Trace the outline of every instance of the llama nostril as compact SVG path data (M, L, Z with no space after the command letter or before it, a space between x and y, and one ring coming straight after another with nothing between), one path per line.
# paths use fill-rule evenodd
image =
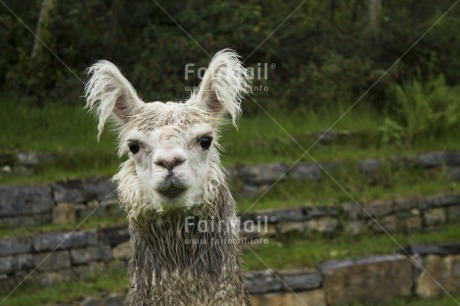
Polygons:
M185 161L185 159L179 158L175 158L174 161L174 166L172 167L176 167L184 163Z
M154 161L154 164L161 167L166 168L166 169L171 171L173 168L178 166L184 163L185 161L185 159L176 157L170 160L162 159L163 160Z

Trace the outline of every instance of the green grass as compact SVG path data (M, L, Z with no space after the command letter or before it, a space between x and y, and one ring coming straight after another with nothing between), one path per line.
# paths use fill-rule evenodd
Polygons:
M92 117L82 108L63 105L56 103L47 105L42 108L33 108L7 100L1 98L2 108L0 115L0 152L32 151L56 153L61 157L53 164L38 169L38 175L33 177L15 176L0 176L0 184L12 183L47 182L59 179L86 176L107 175L112 174L116 171L119 161L115 154L116 153L114 138L109 132L104 135L99 143L96 140L96 124Z
M2 108L0 115L0 152L33 151L58 153L61 157L52 165L39 168L36 175L31 177L6 175L0 176L0 184L46 182L64 178L114 174L120 161L116 156L115 136L106 128L99 143L96 140L96 121L82 107L52 103L40 108L32 108L23 104L17 104L13 99L1 97ZM364 131L366 136L346 141L342 141L328 145L318 143L308 152L316 159L321 161L332 160L353 160L369 157L387 158L396 155L408 155L427 151L460 149L458 138L455 133L448 133L440 138L426 138L410 146L394 145L383 145L377 140L378 129L383 120L383 116L374 110L356 107L333 128L338 129ZM225 150L222 155L222 162L226 167L244 163L252 164L277 161L291 163L304 153L266 114L248 116L243 116L239 123L239 131L229 125L224 128L221 142ZM298 111L294 114L285 111L272 114L275 118L305 149L309 149L317 139L311 134L328 128L343 114L345 107L335 109L318 112ZM308 155L300 160L309 161Z
M425 299L415 298L408 301L406 300L397 300L387 304L383 304L373 305L376 306L435 306L433 305L440 306L458 306L457 302L453 301L451 297L445 296L446 297L439 298ZM454 295L455 300L458 301L460 300L460 295ZM353 306L362 306L362 304L353 304Z
M24 286L7 298L3 305L2 301L6 296L0 296L0 302L2 305L21 306L44 305L60 303L73 304L79 305L78 300L86 296L91 296L103 291L118 292L123 292L127 287L129 280L127 272L123 271L111 271L95 274L90 278L78 281L70 281L58 283L50 287L42 288L35 285Z
M0 226L0 238L3 239L5 238L19 236L36 235L40 233L63 232L70 231L74 230L78 224L70 223L61 223L59 224L45 224L28 227L26 226L16 227ZM126 218L124 215L116 214L115 215L93 216L89 218L78 227L78 230L92 229L96 229L109 227L119 225L127 224Z
M403 305L412 306L431 306L435 305L440 306L456 306L459 304L451 299L453 298L447 297L441 297L443 298L435 299L426 299L424 300L420 299L416 299L412 301L406 302L402 301L396 302L392 305L395 306L405 306ZM456 301L460 301L460 295L455 295L454 297Z
M448 179L443 172L426 172L415 169L410 170L405 169L401 170L393 170L383 171L372 180L368 179L362 175L355 173L351 170L340 173L334 174L334 178L349 194L345 193L334 181L327 177L325 177L318 181L308 181L304 182L293 180L278 183L258 201L257 195L251 199L245 198L238 202L238 208L240 212L251 211L265 209L285 208L309 205L334 205L352 201L349 195L361 202L379 199L383 200L398 197L404 197L420 195L429 195L446 192L460 192L460 183ZM239 192L234 192L236 196Z

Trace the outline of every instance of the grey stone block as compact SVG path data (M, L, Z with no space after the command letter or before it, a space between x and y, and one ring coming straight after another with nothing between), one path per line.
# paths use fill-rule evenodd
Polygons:
M18 152L16 155L16 163L17 163L24 166L37 166L38 164L38 156L36 152Z
M79 232L59 233L45 234L39 235L33 238L33 244L34 250L39 251L45 251L59 249L75 248L96 245L98 242L97 231L81 231Z
M85 277L81 277L74 272L72 268L65 268L60 270L52 271L43 271L40 273L34 273L32 276L34 283L37 283L43 286L52 286L66 281L82 279Z
M358 235L364 233L368 230L368 227L364 221L358 220L350 220L352 221L348 221L344 226L344 230L346 234L353 235Z
M432 168L440 166L444 163L445 159L445 153L443 152L432 152L423 154L417 156L416 161L419 166L423 168Z
M391 216L386 216L381 219L377 220L371 220L370 219L369 224L373 229L374 231L380 233L384 232L388 232L392 233L397 231L397 227L398 223L397 218L395 215L389 215Z
M107 200L111 200L116 198L116 185L111 182L110 178L92 178L88 179L80 179L60 181L52 185L53 193L53 197L56 203L85 203L91 200L96 200L100 202Z
M364 210L369 214L376 218L379 218L390 214L394 211L393 206L393 202L391 201L372 201L374 202L365 203L363 206ZM367 213L366 216L368 216Z
M112 250L109 246L105 245L106 246L88 247L89 248L71 249L70 254L72 263L76 265L81 264L86 264L90 262L99 261L108 261L113 258L112 254Z
M124 304L123 305L125 297L125 296L120 294L114 293L113 293L106 297L106 298L104 306L123 306Z
M460 242L452 242L454 243L434 244L417 244L408 246L404 248L404 252L412 255L416 254L423 255L430 255L428 254L443 256L460 254Z
M76 208L74 204L68 203L60 203L53 209L52 218L53 224L68 223L75 223L76 221Z
M280 234L295 233L302 233L305 231L305 227L304 223L300 222L283 222L276 225L277 229Z
M321 273L317 270L291 270L289 271L279 271L278 273L280 276L282 281L283 287L285 291L297 291L310 290L315 289L320 287L322 281L322 277Z
M422 220L420 216L411 216L404 220L404 230L408 233L416 232L421 230L422 228Z
M322 174L321 169L317 164L311 163L300 163L296 165L289 171L288 176L290 178L298 180L302 180L315 181L320 179Z
M445 152L444 155L445 162L447 166L460 166L460 151L452 151L450 152Z
M259 186L261 185L270 184L280 179L285 179L287 167L280 163L274 163L270 164L263 164L251 166L244 166L239 169L239 175L242 180L248 183L251 183Z
M246 274L245 284L250 294L258 294L276 291L280 291L284 288L279 278L273 270L263 270L265 271L250 272Z
M429 255L425 260L425 270L422 271L416 282L416 293L420 296L426 298L438 297L444 295L445 291L450 292L457 292L460 288L460 255L443 256L443 257L433 255Z
M81 303L79 304L82 306L99 306L101 305L101 301L99 299L91 297L85 297Z
M357 161L357 169L362 172L366 174L373 174L377 172L383 167L385 163L383 160L379 159L367 158L369 159L365 159Z
M452 180L455 181L459 181L460 179L460 166L450 166L447 170L447 177Z
M98 230L99 236L101 241L108 244L112 246L117 245L123 242L129 241L130 237L130 232L128 226L124 225L120 226L113 227L100 229Z
M24 237L14 237L0 240L0 256L17 254L30 252L32 248L31 238L27 237L23 236Z
M339 223L337 219L330 217L320 217L322 218L318 218L306 221L305 224L306 229L309 231L317 232L327 234L332 234L338 229Z
M364 213L360 207L360 206L353 202L349 202L345 203L342 203L340 206L343 213L346 219L353 220L360 219L364 217Z
M259 220L263 221L266 220L270 223L277 222L291 221L289 222L303 221L307 219L304 208L293 208L291 209L271 210L259 211L254 214L255 221Z
M311 219L323 217L328 216L334 216L334 217L338 215L338 210L336 207L328 206L309 206L311 207L306 207L302 208L303 212L307 219Z
M7 273L5 274L21 270L27 270L33 267L32 255L30 254L21 254L19 255L14 255L4 256L0 257L0 274Z
M433 226L443 224L446 222L446 210L443 208L434 208L432 209L426 210L424 213L424 220L426 225L429 226Z
M424 198L420 196L418 197L398 198L393 201L394 203L393 207L395 211L409 211L414 208L419 208L424 200Z
M113 248L112 252L115 259L119 259L124 260L130 257L132 253L132 251L131 246L129 242L123 242Z
M334 141L337 140L338 136L339 136L337 131L331 130L322 130L318 135L319 141L323 143L329 143Z
M455 222L460 221L460 205L457 205L453 206L447 207L447 218L449 222Z
M45 185L29 185L27 186L10 186L0 187L0 217L9 217L13 216L38 214L52 211L53 202L52 201L50 187Z
M460 204L460 197L459 195L447 194L437 194L439 195L430 196L426 197L424 201L421 203L422 207L421 208L443 207L451 205Z
M58 251L56 252L46 253L42 253L34 255L33 260L34 265L38 271L47 271L58 270L71 267L69 251Z
M328 305L345 305L358 302L368 305L374 305L382 303L386 303L397 298L406 298L410 296L413 282L411 261L407 257L400 255L388 255L386 256L377 256L353 260L345 260L328 262L320 266L323 272L323 287Z

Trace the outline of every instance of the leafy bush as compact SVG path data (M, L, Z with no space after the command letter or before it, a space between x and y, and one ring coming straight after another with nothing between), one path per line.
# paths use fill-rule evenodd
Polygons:
M218 49L233 48L245 57L245 66L256 67L260 63L275 64L277 69L268 69L268 80L255 80L255 85L267 86L270 90L257 93L256 98L271 108L299 108L317 109L323 106L332 107L338 103L356 101L377 79L379 84L366 94L366 103L381 109L385 107L384 100L386 88L403 75L411 78L417 68L426 76L430 63L434 65L433 72L445 74L447 84L452 85L459 79L460 63L460 10L454 9L431 30L402 60L402 64L383 79L378 79L452 4L449 0L429 1L400 1L392 0L384 1L377 22L377 31L369 36L369 5L363 0L327 1L312 0L300 5L294 1L267 1L255 0L239 2L223 1L189 1L185 4L172 1L159 1L162 10L154 2L117 0L96 0L86 3L75 1L60 1L49 25L49 46L79 77L84 78L83 71L98 59L107 59L117 64L147 100L168 100L179 96L186 97L185 86L195 86L199 81L196 77L184 80L184 65L194 63L198 69L209 62L206 52L212 56ZM64 101L81 96L83 85L56 59L46 51L40 59L30 57L34 38L21 22L35 31L41 1L25 1L5 0L6 4L19 16L20 20L6 10L0 11L0 89L31 98L40 105L45 99ZM259 109L249 101L244 108L255 113ZM435 62L431 63L431 54L436 54Z
M435 77L430 77L426 82L422 82L420 77L412 81L407 81L401 85L393 85L389 87L388 93L389 107L390 109L389 116L381 128L383 141L388 142L392 140L401 140L403 137L407 143L410 144L423 137L438 137L445 133L447 133L460 126L460 86L448 86L444 77L442 75Z

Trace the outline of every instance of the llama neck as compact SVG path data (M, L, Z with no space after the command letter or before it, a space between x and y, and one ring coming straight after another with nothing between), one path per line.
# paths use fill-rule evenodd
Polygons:
M238 234L235 226L236 222L234 203L229 192L223 191L216 200L214 209L200 208L187 212L172 212L147 221L130 223L133 254L130 264L131 284L137 294L135 298L153 296L154 300L168 299L166 292L182 292L178 288L182 287L188 291L193 284L198 297L207 298L214 296L219 290L227 290L240 298L242 290L241 252L237 243ZM173 303L180 305L176 300L168 300Z

